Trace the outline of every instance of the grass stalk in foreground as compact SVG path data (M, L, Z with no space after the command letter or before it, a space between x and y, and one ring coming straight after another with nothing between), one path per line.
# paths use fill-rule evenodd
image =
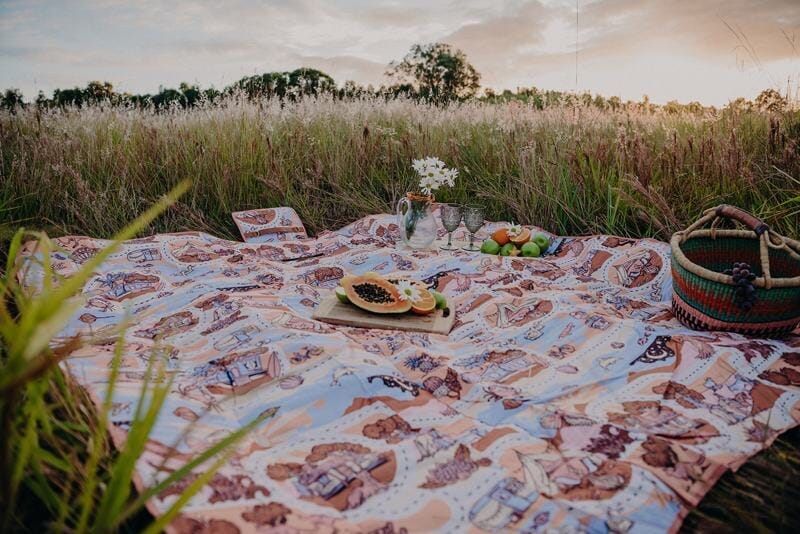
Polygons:
M182 182L154 206L117 234L111 244L85 263L80 271L67 278L58 278L49 260L54 247L47 235L19 230L11 240L5 270L0 280L0 433L0 532L41 529L59 532L116 532L122 530L136 517L146 517L136 526L151 532L161 531L225 461L237 441L259 423L259 418L224 438L138 497L134 496L132 481L137 460L142 454L171 387L160 358L151 358L136 410L125 440L116 452L107 431L124 343L125 324L119 326L105 396L100 406L96 406L83 391L68 380L58 364L88 340L80 336L54 341L55 336L63 329L81 300L81 289L97 267L125 241L140 232L189 188L188 182ZM164 514L154 520L141 513L148 499L201 466L204 472ZM35 258L21 255L22 241L27 236L35 237L41 258L39 265L43 275L40 287L32 293L18 282L18 278Z

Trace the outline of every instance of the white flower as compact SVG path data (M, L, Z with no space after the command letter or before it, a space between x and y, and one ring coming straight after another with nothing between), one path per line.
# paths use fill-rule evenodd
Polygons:
M402 300L408 300L412 303L415 303L419 301L421 297L418 289L410 282L406 280L400 280L396 285L399 292L399 298Z
M436 176L433 174L426 176L422 176L419 183L421 189L424 194L429 195L440 186Z
M446 185L451 187L454 186L455 180L458 175L458 169L443 169L439 186Z
M419 185L422 192L427 195L431 195L436 190L445 185L452 187L458 174L457 169L448 169L445 165L443 161L436 157L427 157L425 158L412 160L412 167L420 177Z
M507 232L506 232L509 237L514 237L518 236L521 232L522 231L521 227L512 223L512 225L511 226L507 228Z
M427 159L427 165L430 167L438 169L444 169L445 165L443 161L436 157L430 157L428 158Z

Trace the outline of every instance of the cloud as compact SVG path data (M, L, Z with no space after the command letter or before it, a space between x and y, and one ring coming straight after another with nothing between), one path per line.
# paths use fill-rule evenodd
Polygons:
M547 27L557 21L563 20L570 12L562 6L548 7L537 1L533 1L520 4L493 17L466 24L444 37L443 41L451 44L465 51L469 59L481 73L484 85L495 85L509 79L509 75L535 65L531 58L537 54L530 52L544 44L544 37ZM528 57L528 61L519 61Z
M747 37L763 61L784 59L794 54L782 31L797 32L800 28L800 11L796 0L771 0L755 3L750 0L715 0L700 2L692 0L673 0L666 2L655 0L604 0L588 4L581 12L581 19L590 38L581 41L581 51L589 55L615 54L651 43L688 51L695 57L700 56L710 59L727 59L743 45L729 28L738 29Z
M112 60L112 58L97 51L88 52L71 50L53 46L17 46L0 44L0 56L4 56L28 62L33 62L51 65L76 64L86 64Z
M90 79L107 79L131 92L153 92L160 84L176 86L182 80L219 86L255 72L310 66L327 72L341 83L348 79L378 85L386 81L382 74L390 61L402 58L412 44L439 41L461 48L482 75L482 85L499 89L526 86L571 90L575 87L575 0L296 0L203 2L186 0L160 1L86 0L69 4L13 1L0 2L0 86L19 86L29 95L42 88L48 92L68 78L71 85L81 85ZM580 0L578 52L578 88L636 99L646 91L657 100L697 96L720 103L737 94L751 96L759 87L780 82L799 70L800 14L796 0L599 0Z
M692 0L597 0L593 2L581 2L579 32L576 44L574 2L527 2L505 12L462 27L445 38L465 50L482 75L484 85L505 88L534 85L548 88L575 89L575 44L578 48L578 88L636 98L647 92L662 101L672 98L692 99L691 94L720 104L739 94L752 95L764 86L785 84L787 76L797 75L800 58L800 11L795 0L768 0L755 5L749 0L715 0L700 2ZM786 70L794 62L794 71ZM697 88L699 82L709 87Z
M336 79L341 83L347 80L352 80L364 85L370 84L379 85L383 78L383 74L386 69L386 64L354 56L308 56L298 55L296 65L314 68L325 71L337 72Z

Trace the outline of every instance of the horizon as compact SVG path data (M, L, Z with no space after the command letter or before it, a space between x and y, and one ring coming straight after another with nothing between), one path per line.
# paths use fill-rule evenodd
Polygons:
M377 86L388 83L384 73L390 61L402 59L413 43L445 42L462 50L481 75L481 89L490 88L497 92L521 88L590 93L636 101L647 95L653 103L698 101L705 105L721 106L738 97L752 99L767 87L796 98L800 80L800 7L790 0L768 0L753 8L747 0L705 2L701 5L685 0L664 4L656 1L610 0L580 2L557 0L493 2L414 2L419 8L395 1L375 3L359 0L272 2L263 6L244 0L222 5L180 1L164 6L148 1L131 4L117 0L87 0L70 7L17 0L0 2L0 88L19 88L30 102L40 90L49 96L55 88L83 87L91 80L110 81L118 92L155 93L159 87L176 87L182 82L220 89L247 75L306 67L318 69L332 76L340 86L347 80Z

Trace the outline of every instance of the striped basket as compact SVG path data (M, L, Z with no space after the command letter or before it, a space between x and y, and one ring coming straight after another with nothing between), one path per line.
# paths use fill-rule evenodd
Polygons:
M734 206L722 205L706 211L701 218L685 230L674 234L671 240L671 263L673 279L673 312L684 325L697 330L729 331L757 337L780 337L789 334L800 325L800 242L773 233L766 224L754 216ZM744 281L731 275L734 264L745 265L753 273L752 280ZM749 230L722 230L717 228L724 218L738 221ZM700 229L710 222L710 229Z

